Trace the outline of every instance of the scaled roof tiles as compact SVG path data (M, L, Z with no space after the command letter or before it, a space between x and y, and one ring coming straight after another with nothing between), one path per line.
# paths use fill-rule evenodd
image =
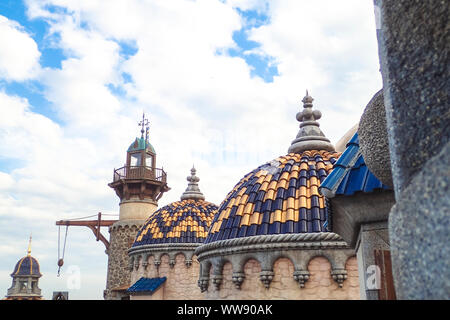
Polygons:
M34 276L39 277L41 276L39 263L36 259L28 255L22 258L17 262L13 272L10 276Z
M195 200L189 199L171 203L154 212L147 220L143 227L140 229L132 246L133 247L149 244L170 243L203 243L215 213L217 213L217 206L209 202L201 200Z
M310 150L300 153L292 153L278 158L257 168L240 180L222 203L213 221L205 243L221 240L259 235L265 235L291 233L324 232L328 231L324 225L328 216L328 209L324 197L318 192L318 187L332 169L340 153L321 150Z

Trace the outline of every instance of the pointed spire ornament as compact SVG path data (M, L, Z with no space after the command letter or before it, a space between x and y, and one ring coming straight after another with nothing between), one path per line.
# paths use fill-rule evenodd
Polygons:
M27 251L27 256L31 256L31 246L32 240L32 236L30 233L29 243Z
M139 126L141 127L141 139L145 138L144 137L144 132L146 132L146 141L148 138L148 129L149 123L148 119L145 118L145 114L143 111L142 119L143 120L139 122L138 125Z
M196 176L196 171L195 167L192 167L191 172L191 176L187 176L188 185L187 189L185 191L181 196L181 200L190 200L188 199L197 200L205 200L205 197L200 190L198 186L198 181L199 183L200 178Z
M309 94L307 89L306 94L302 100L304 109L296 114L296 119L300 122L300 129L295 140L293 140L288 150L288 153L301 153L307 150L318 150L335 151L334 147L319 128L320 124L316 120L320 119L322 115L319 110L312 110L314 99Z

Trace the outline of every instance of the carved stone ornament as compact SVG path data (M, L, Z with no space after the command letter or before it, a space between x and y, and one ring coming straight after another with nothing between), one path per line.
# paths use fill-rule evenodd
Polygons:
M240 289L243 282L245 278L245 274L242 272L234 272L232 276L232 281L235 286L236 289Z
M209 278L205 277L200 277L200 279L198 281L198 285L201 291L201 292L205 292L208 288L209 284Z
M260 275L260 279L263 283L266 289L268 289L272 281L274 276L274 272L272 271L261 271Z
M300 288L304 288L305 284L305 282L309 280L310 274L308 271L302 270L297 270L299 271L294 271L293 275L295 282L296 280L299 284Z
M220 275L214 275L212 278L212 282L216 290L219 290L220 288L221 282L222 284L223 277Z
M340 288L344 287L343 286L343 282L347 279L347 271L344 269L335 269L337 270L333 270L331 273L333 280L337 282Z

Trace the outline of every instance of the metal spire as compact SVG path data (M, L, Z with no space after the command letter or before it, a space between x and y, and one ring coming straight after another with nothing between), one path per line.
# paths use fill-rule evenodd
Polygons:
M196 176L196 169L192 166L191 172L191 176L186 177L188 182L189 182L188 186L184 193L181 196L181 200L186 200L190 199L195 200L205 200L205 197L200 190L198 186L198 181L199 183L200 178Z
M145 118L145 114L143 111L142 119L143 120L138 123L138 126L141 126L141 139L145 138L144 137L144 132L146 132L146 141L148 140L149 120Z
M31 256L31 246L32 240L32 236L30 233L29 243L27 251L27 256Z
M312 103L314 99L309 95L308 90L306 90L306 95L302 100L304 109L296 114L296 119L300 122L300 129L295 140L293 140L288 150L288 153L300 153L307 150L318 150L335 151L334 147L319 128L320 124L316 120L320 119L322 115L319 110L312 110L313 105Z

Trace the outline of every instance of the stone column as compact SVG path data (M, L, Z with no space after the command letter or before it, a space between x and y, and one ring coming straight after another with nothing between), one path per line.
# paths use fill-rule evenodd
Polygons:
M120 220L110 227L110 246L108 252L108 265L106 289L104 293L104 299L111 300L121 299L123 295L118 292L114 292L113 289L131 285L131 271L129 265L129 261L128 250L131 246L139 230L145 222L145 220L130 220L120 221Z
M450 299L450 249L448 245L450 238L449 215L450 211L450 159L450 112L448 96L450 74L449 51L450 36L448 19L450 12L448 1L432 0L375 0L375 11L379 13L379 52L383 83L393 183L395 191L396 204L391 210L389 220L389 231L394 279L397 297L401 299Z

